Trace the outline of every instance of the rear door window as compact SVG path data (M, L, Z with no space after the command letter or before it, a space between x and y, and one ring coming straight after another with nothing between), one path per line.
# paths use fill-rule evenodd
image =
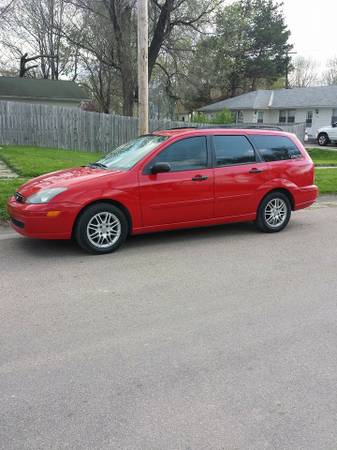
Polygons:
M250 138L254 144L261 155L264 161L268 162L284 160L297 159L301 158L302 154L295 144L288 137L282 136L255 135L251 135Z
M234 136L225 135L221 136L218 135L213 137L214 146L215 150L216 162L216 167L254 163L256 159L255 158L255 153L254 149L246 137L238 135Z

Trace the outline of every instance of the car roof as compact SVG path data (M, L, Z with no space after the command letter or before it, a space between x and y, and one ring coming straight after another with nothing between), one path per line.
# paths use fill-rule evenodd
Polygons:
M263 129L251 128L247 129L241 128L178 128L180 129L160 130L155 131L151 134L170 137L186 136L201 135L253 135L265 135L286 136L292 133L270 129Z

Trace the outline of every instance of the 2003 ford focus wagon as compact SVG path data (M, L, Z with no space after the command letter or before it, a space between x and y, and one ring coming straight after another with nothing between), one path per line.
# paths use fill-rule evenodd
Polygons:
M107 253L116 250L124 241L128 235L183 228L206 226L232 222L255 221L259 229L265 232L280 232L288 223L292 212L307 207L315 202L318 192L314 182L314 165L300 141L293 135L278 131L225 129L177 129L166 131L160 131L140 137L116 149L99 161L88 166L60 171L38 177L24 184L7 203L13 229L27 237L49 239L75 239L82 248L92 253Z

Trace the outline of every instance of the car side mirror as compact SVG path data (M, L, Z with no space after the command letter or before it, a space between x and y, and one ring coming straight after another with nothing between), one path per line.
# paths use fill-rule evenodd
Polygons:
M169 163L163 162L157 162L159 163L155 163L151 168L151 172L152 174L165 173L171 171L171 166Z
M337 123L333 123L332 126L333 128L337 128Z

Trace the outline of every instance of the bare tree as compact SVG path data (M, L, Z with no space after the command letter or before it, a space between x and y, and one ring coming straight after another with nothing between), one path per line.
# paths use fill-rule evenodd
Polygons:
M9 0L3 1L4 0L0 1L0 19L4 18L9 11L10 13L11 8L13 7L16 0Z
M52 0L15 0L8 22L2 33L2 43L7 60L17 60L20 65L18 72L20 76L39 76L45 78L58 79L62 77L77 78L89 86L101 110L106 112L116 105L121 106L123 114L131 116L138 96L136 63L137 59L137 29L136 25L137 5L136 0ZM185 52L190 52L195 43L197 35L205 30L212 13L223 0L150 0L149 73L149 82L152 79L157 62L167 59L183 61L182 57L175 55ZM158 67L157 76L166 79L165 89L170 98L174 99L170 78L163 65Z
M328 61L327 68L327 69L323 74L323 78L322 80L323 84L330 85L337 85L337 57L334 57Z
M120 80L122 94L123 114L132 116L134 105L137 100L137 80L136 71L137 49L136 24L136 0L99 0L94 3L90 0L67 0L83 10L85 15L92 15L108 34L113 50L108 59L101 60L101 62L107 63L117 70ZM149 44L149 80L151 80L153 70L160 53L164 53L168 50L170 37L175 30L191 29L195 35L199 31L198 27L203 25L208 20L211 13L221 0L151 0L150 7L151 30ZM101 41L101 29L96 36L90 43L84 38L79 45L88 50L95 45L94 40ZM174 51L171 45L170 52ZM94 54L98 54L96 48Z
M317 62L310 58L306 58L302 56L298 56L293 63L293 69L290 74L289 78L290 86L293 87L307 87L312 86L318 83Z
M75 15L74 7L66 4L65 0L16 0L12 12L7 18L7 22L4 28L2 42L7 51L15 58L19 60L19 73L20 77L29 76L32 70L38 70L43 78L58 79L62 75L69 75L71 71L76 65L76 56L78 56L76 47L67 45L67 41L62 36L61 31L69 20L69 17ZM27 63L35 61L30 67Z

